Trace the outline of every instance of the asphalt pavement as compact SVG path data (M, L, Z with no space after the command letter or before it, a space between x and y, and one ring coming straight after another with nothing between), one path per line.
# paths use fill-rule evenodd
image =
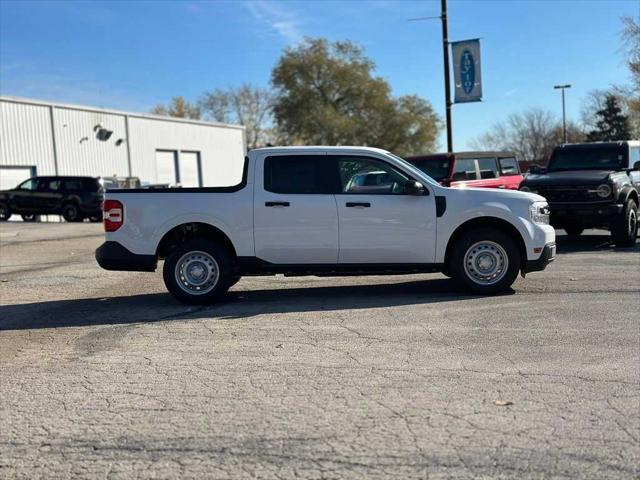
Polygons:
M458 291L442 274L325 278L254 277L241 280L218 306L192 307L179 304L166 293L160 273L105 272L96 265L92 252L103 240L101 225L8 223L0 224L0 478L79 478L378 479L500 478L507 479L589 478L638 479L640 471L640 243L629 249L613 249L606 232L589 231L575 242L559 235L557 260L547 270L516 281L512 293L496 297L471 297Z

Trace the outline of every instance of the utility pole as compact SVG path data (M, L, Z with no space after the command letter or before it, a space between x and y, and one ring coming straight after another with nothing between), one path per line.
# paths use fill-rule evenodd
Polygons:
M563 126L563 143L567 143L566 119L565 98L565 89L570 88L571 88L571 84L567 84L563 85L558 85L554 86L554 89L561 89L562 95L562 106Z
M445 94L446 114L447 146L447 151L452 154L453 151L452 126L452 107L450 85L449 51L447 16L447 4L446 0L441 0L441 15L442 27L443 47L444 69Z

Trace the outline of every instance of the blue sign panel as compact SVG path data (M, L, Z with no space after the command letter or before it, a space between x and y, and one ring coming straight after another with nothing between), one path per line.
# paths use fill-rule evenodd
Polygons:
M455 98L455 103L459 103L481 101L482 97L481 72L480 65L480 50L479 39L452 43L452 51L454 70Z

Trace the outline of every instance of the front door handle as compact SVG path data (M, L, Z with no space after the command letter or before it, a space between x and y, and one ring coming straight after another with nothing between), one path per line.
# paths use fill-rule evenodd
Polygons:
M358 207L367 208L371 206L372 205L368 202L346 202L346 207Z
M290 202L284 201L269 201L265 202L265 204L266 207L288 207L290 206Z

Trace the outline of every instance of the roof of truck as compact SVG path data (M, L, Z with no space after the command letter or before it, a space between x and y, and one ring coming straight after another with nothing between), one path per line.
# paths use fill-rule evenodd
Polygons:
M251 151L262 152L262 151L269 152L277 152L298 151L302 150L311 151L329 151L333 150L338 151L345 150L350 150L367 151L379 153L389 153L388 151L378 148L362 146L279 146L275 147L265 147L254 149Z

